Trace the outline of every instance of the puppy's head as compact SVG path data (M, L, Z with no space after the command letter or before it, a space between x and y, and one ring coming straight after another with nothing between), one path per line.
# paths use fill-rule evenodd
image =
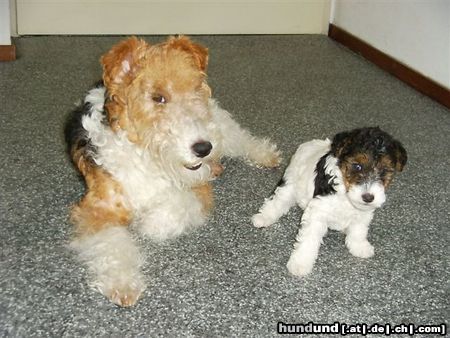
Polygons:
M394 139L388 134L377 127L363 128L337 134L332 141L331 150L332 154L337 158L340 171L341 169L344 184L349 198L352 204L359 209L371 209L379 207L383 204L386 198L385 191L390 184L395 173L402 171L407 161L407 155L406 151L400 142Z
M160 164L163 170L172 174L183 182L205 180L211 170L208 163L218 156L218 137L212 119L208 104L211 92L206 82L206 69L208 61L207 49L185 37L172 37L159 45L151 45L143 40L132 37L117 44L101 58L103 69L103 80L107 90L106 108L109 122L112 129L117 132L124 131L130 141L143 148L153 161Z

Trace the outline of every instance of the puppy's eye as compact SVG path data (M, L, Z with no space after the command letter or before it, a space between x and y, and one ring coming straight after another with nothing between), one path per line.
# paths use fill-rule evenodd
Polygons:
M152 94L152 99L155 103L160 104L166 104L167 102L166 98L163 96L158 94L154 94L153 96Z
M352 168L353 170L358 172L361 171L362 171L362 165L358 164L359 163L354 163L353 165L352 163Z

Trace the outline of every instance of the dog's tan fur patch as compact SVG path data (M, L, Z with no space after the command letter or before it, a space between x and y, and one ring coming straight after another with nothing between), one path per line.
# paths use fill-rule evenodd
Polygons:
M127 226L131 220L131 212L125 205L122 188L120 184L113 179L108 173L101 168L90 163L80 157L78 161L78 166L83 174L88 190L87 194L76 205L72 207L70 219L76 225L75 232L78 236L93 234L110 226Z

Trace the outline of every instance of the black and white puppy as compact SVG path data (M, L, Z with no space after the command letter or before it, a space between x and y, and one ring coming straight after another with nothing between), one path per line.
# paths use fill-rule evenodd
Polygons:
M331 140L314 140L301 144L294 155L280 184L275 191L274 195L267 199L259 211L252 219L255 227L267 227L275 222L297 203L304 211L301 222L301 228L297 236L293 252L287 264L287 268L293 275L302 276L310 273L316 260L321 242L328 228L345 232L346 236L345 242L351 254L357 257L366 258L373 256L374 249L367 239L368 228L374 214L374 210L382 206L386 199L385 191L392 181L395 172L402 171L407 161L407 154L401 143L376 126L339 133Z

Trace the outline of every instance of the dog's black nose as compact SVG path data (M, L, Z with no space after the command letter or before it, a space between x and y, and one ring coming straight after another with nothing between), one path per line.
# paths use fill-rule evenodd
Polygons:
M371 203L374 199L374 195L369 193L366 193L362 195L362 197L363 201L367 203Z
M192 149L196 156L202 158L206 156L210 153L212 148L212 144L210 142L206 141L202 141L202 142L195 143L192 147Z

